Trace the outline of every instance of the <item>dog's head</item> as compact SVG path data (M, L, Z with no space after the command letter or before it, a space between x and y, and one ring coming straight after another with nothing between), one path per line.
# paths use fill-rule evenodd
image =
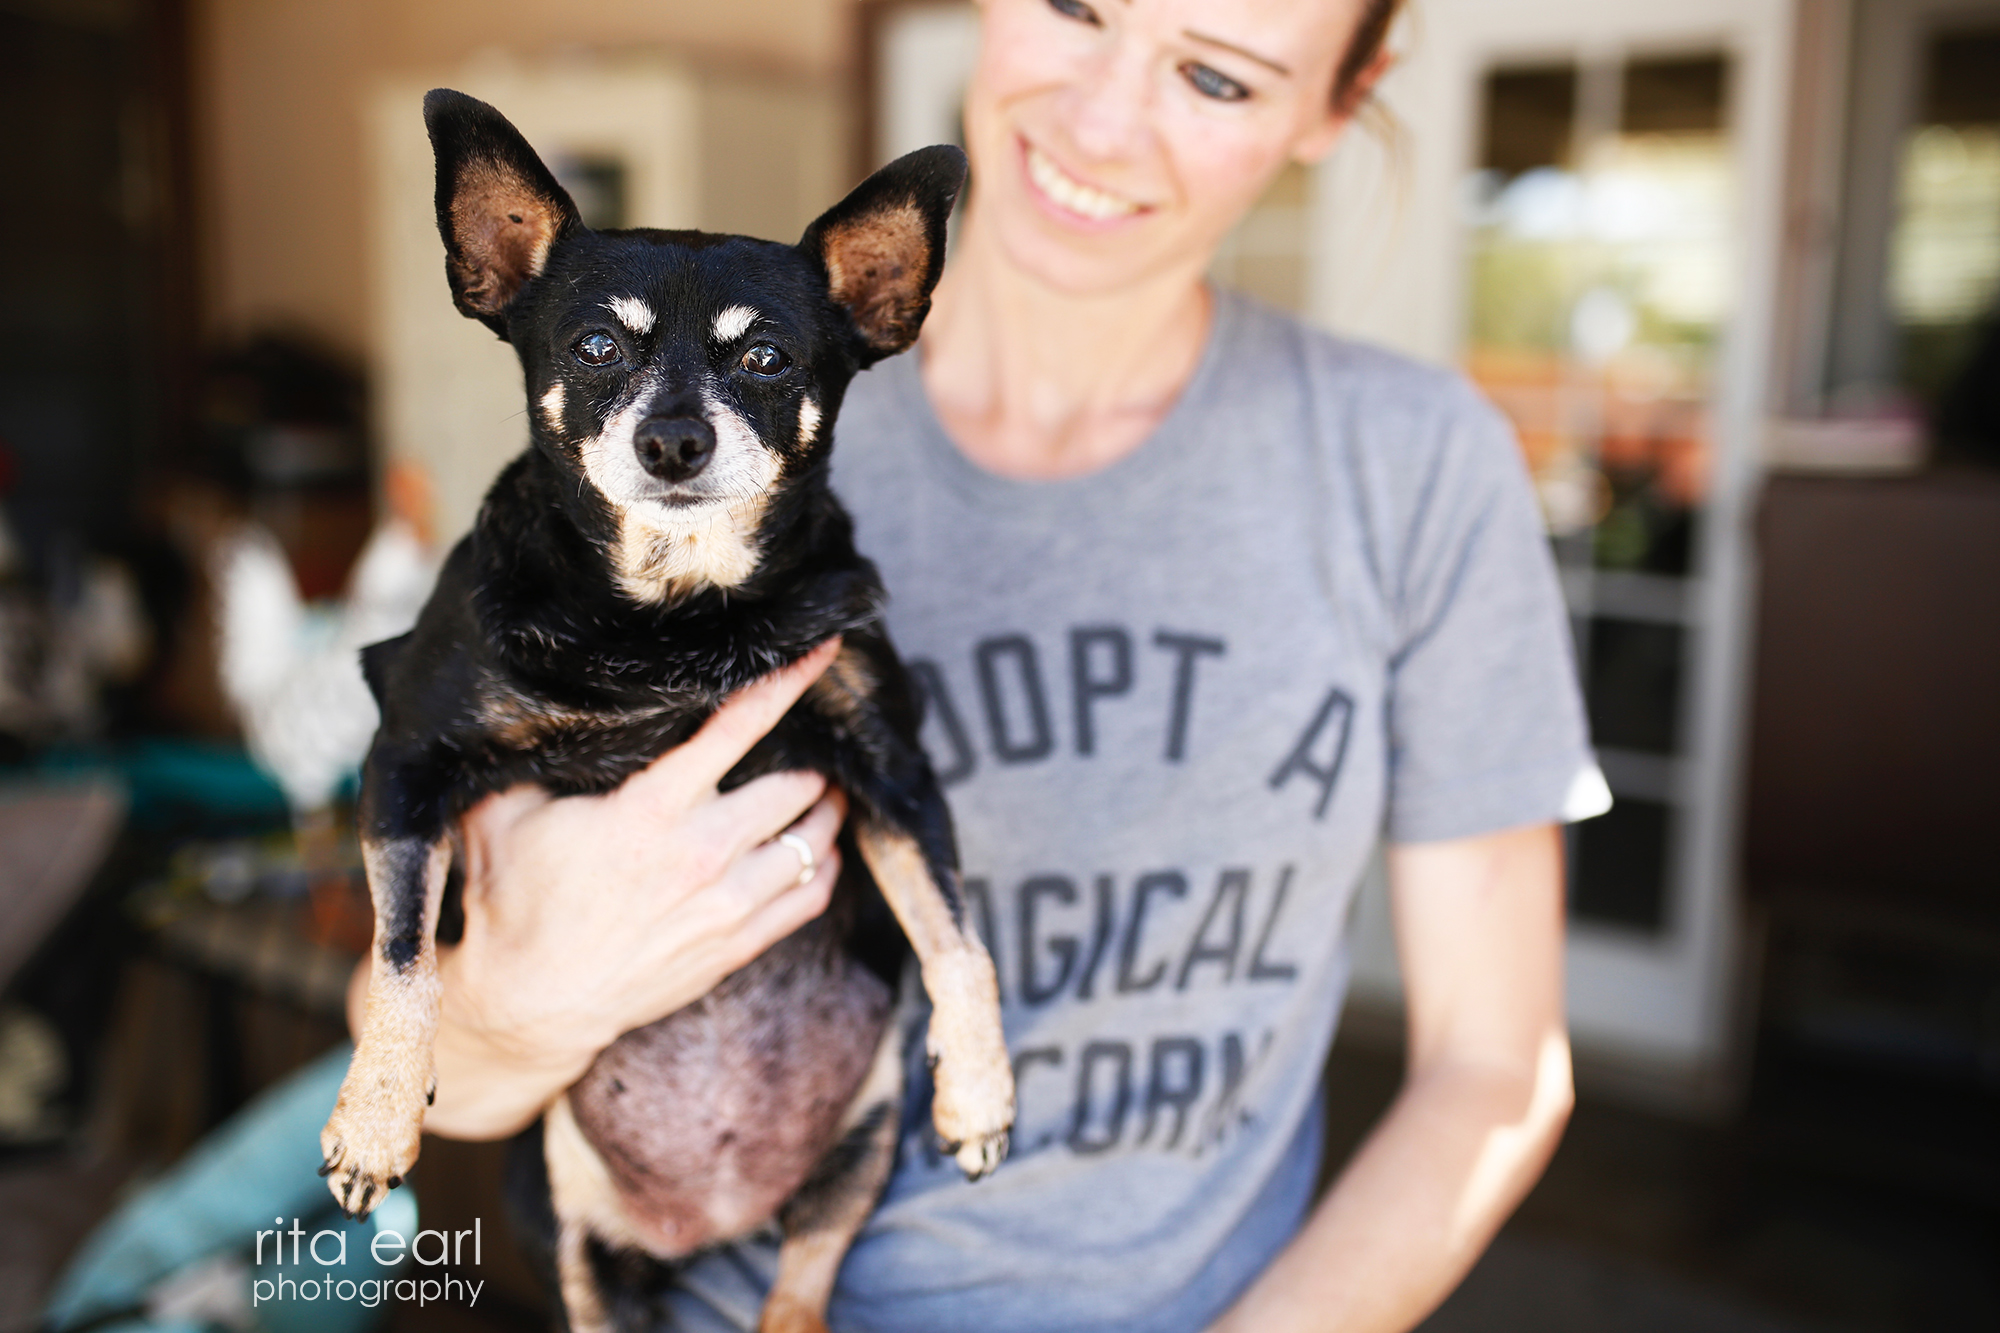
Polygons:
M454 302L514 346L524 366L534 444L574 477L579 523L604 546L619 586L637 602L671 602L705 586L737 588L755 571L784 496L820 476L840 398L856 370L908 347L916 338L942 265L946 219L965 176L964 155L950 146L919 150L883 168L813 224L798 245L694 232L588 230L567 194L518 131L490 105L442 88L425 97L424 111L437 161L436 207Z

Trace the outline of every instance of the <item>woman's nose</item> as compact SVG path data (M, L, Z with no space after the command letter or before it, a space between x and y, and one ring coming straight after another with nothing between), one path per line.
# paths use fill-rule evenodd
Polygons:
M1153 101L1147 59L1137 42L1123 41L1110 45L1075 85L1070 130L1075 147L1089 158L1100 160L1130 159L1146 141Z

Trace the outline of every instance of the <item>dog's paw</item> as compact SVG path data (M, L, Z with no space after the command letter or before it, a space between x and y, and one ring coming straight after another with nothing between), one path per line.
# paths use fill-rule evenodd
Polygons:
M319 1169L341 1210L349 1217L366 1217L410 1172L422 1141L422 1114L413 1120L405 1115L355 1115L344 1096L320 1133L320 1152L325 1159Z
M934 1045L932 1061L934 1096L932 1110L933 1126L942 1149L953 1157L969 1180L977 1180L997 1169L1007 1154L1015 1111L1013 1082L1005 1048L996 1042L997 1050L938 1052Z
M1002 1029L995 976L988 955L976 948L939 961L937 967L925 969L925 982L934 1000L926 1040L934 1087L932 1118L938 1141L971 1180L994 1171L1006 1155L1015 1112L1015 1090L1011 1063Z

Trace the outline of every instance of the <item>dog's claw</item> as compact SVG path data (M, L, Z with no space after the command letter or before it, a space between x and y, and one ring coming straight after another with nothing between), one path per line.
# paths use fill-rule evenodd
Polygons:
M969 1181L977 1181L992 1173L1006 1157L1010 1146L1010 1134L1006 1129L996 1134L965 1143L945 1143L941 1145L944 1151L953 1157Z
M323 1162L317 1173L323 1178L329 1176L340 1167L346 1156L346 1145L344 1140L336 1139L329 1145L324 1147Z

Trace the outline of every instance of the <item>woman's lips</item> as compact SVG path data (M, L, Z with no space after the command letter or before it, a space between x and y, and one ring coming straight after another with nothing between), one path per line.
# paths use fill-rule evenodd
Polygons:
M1083 183L1068 175L1048 156L1023 139L1022 143L1026 174L1035 191L1043 201L1059 212L1086 223L1101 225L1118 223L1143 211L1142 204L1106 190Z

